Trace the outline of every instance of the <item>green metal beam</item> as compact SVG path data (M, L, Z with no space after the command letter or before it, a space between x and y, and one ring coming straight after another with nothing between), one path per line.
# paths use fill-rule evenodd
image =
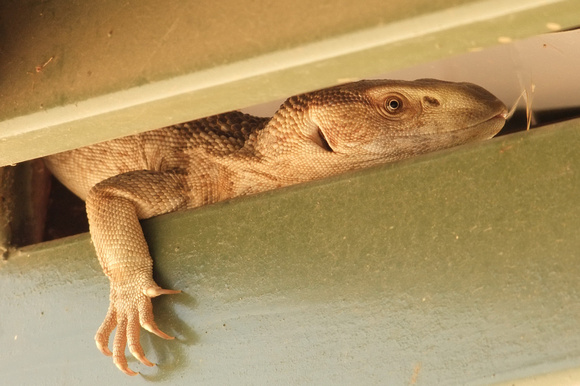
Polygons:
M454 0L419 0L392 2L369 0L363 2L295 0L291 2L242 2L235 0L166 3L153 0L122 4L112 0L74 4L64 0L23 2L12 0L0 4L0 53L4 59L0 63L0 166L205 116L244 107L335 84L348 79L366 77L496 44L502 39L518 39L560 28L577 26L580 2L574 0Z
M160 284L185 293L154 299L156 319L163 330L178 337L177 341L164 341L143 332L142 341L150 359L161 364L156 369L129 362L147 380L173 384L487 384L553 373L554 377L577 374L580 367L580 264L580 205L580 119L445 151L398 163L189 211L160 216L144 223ZM97 351L92 338L106 311L108 299L107 281L101 272L87 234L22 249L0 265L0 373L4 382L53 385L71 383L127 384L128 379Z

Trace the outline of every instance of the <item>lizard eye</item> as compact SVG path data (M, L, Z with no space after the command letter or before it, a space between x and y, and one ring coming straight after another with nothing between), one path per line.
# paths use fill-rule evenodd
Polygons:
M394 113L402 107L402 101L400 98L396 97L391 97L386 100L385 105L386 110L390 113Z

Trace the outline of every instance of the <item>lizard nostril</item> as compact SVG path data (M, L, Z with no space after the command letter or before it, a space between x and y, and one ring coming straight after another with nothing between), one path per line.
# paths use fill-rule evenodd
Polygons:
M438 99L432 97L426 96L423 97L423 102L431 106L436 107L440 106L440 103Z

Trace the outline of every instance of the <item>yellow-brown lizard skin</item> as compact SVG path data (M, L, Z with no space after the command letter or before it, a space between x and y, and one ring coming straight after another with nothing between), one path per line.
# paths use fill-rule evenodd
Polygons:
M234 112L160 129L46 157L49 168L63 183L86 202L91 236L103 271L110 278L110 306L104 321L95 337L98 348L106 355L112 355L117 368L130 375L137 374L128 367L124 352L127 344L131 353L144 364L151 366L139 342L140 326L165 339L173 339L159 330L154 321L150 297L180 292L160 288L152 279L152 262L139 220L174 211L197 207L243 195L251 194L413 156L469 142L493 137L503 127L507 112L503 103L481 87L471 84L422 79L410 82L383 80L357 82L289 98L270 120ZM116 327L112 354L108 347L109 336Z

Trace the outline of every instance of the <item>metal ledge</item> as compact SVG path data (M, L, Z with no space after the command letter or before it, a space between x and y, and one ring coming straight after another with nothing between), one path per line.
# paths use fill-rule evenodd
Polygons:
M174 384L483 384L528 378L516 385L534 384L539 374L554 373L544 381L576 373L580 367L580 280L580 205L580 121L572 121L550 127L521 133L373 169L189 211L162 216L144 223L156 264L157 280L165 287L183 289L183 294L155 299L156 318L161 328L179 338L169 343L144 332L142 339L149 358L160 365L153 369L129 362L146 380ZM5 382L54 385L63 383L126 384L129 380L96 350L92 338L107 309L108 290L87 234L26 248L0 266L0 371Z
M338 4L297 0L290 3L270 2L267 7L232 0L171 5L150 0L123 6L113 1L72 5L68 1L9 2L2 6L2 28L9 31L0 45L4 59L0 65L0 120L0 165L6 165L118 137L247 106L338 83L346 79L365 77L495 44L499 38L519 39L558 28L576 26L580 3L574 0L512 0L464 1L423 0L389 3L377 0L367 0L365 4L343 1Z

